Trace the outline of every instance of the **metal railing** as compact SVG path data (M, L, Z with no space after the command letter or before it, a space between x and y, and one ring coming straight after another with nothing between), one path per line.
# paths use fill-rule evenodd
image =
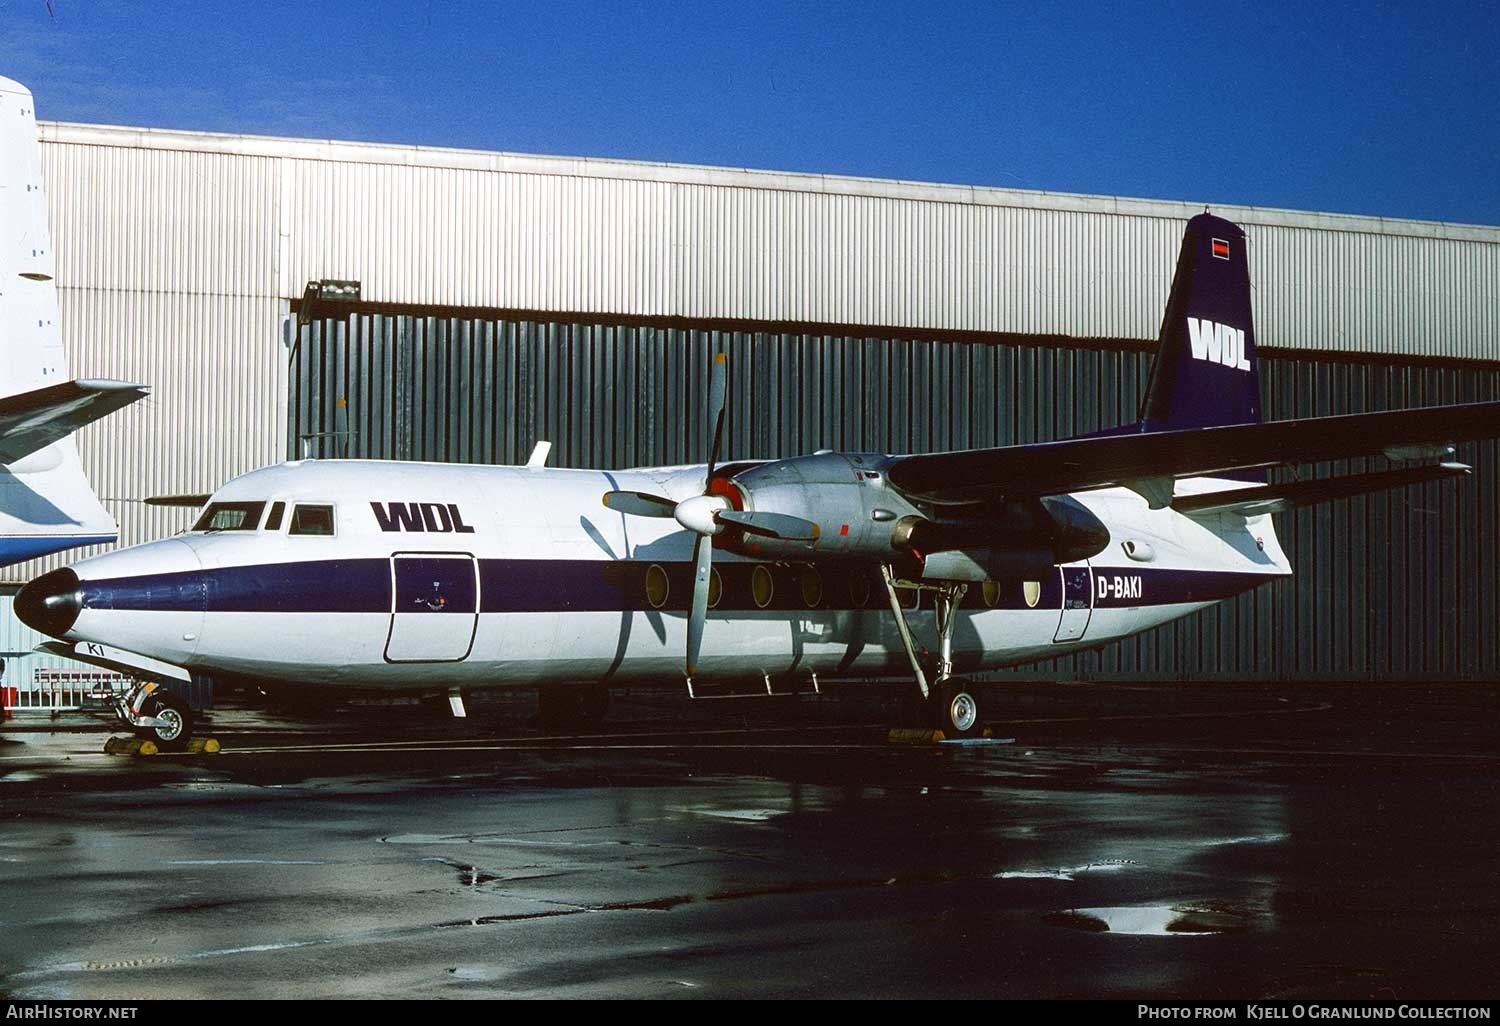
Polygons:
M82 670L39 668L34 671L32 685L26 688L0 685L4 693L0 700L7 714L58 713L93 708L107 708L116 696L130 688L131 680L127 675L105 670Z

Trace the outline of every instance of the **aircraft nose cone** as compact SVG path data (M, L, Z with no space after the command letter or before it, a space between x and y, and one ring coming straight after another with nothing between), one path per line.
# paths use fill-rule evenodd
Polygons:
M70 568L61 568L38 577L26 585L16 596L13 607L15 615L26 625L42 633L59 638L68 632L76 621L82 606L81 583L77 574Z

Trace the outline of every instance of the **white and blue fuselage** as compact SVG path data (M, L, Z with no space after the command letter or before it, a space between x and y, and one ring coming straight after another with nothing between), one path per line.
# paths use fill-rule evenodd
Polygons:
M234 529L199 530L83 560L68 569L78 577L74 605L53 633L63 641L106 644L208 676L326 687L403 690L529 686L558 682L635 683L680 678L693 573L694 535L672 520L625 516L600 504L605 491L637 490L680 500L703 490L705 466L604 471L361 461L306 461L269 467L233 479L209 503L246 514ZM974 582L962 601L952 637L955 672L973 673L1094 648L1162 624L1291 572L1267 515L1194 518L1149 506L1134 492L1114 487L1072 496L1109 527L1110 543L1096 557L1023 579ZM909 675L909 665L876 564L869 561L767 562L725 551L715 554L715 580L696 678L706 682L785 677ZM909 622L919 644L933 645L932 608L910 591ZM1178 482L1178 494L1221 489L1235 483L1193 478Z

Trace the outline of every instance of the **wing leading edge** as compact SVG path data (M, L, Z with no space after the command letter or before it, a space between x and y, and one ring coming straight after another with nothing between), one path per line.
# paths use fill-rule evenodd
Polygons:
M1006 447L897 457L887 469L888 481L911 498L939 503L1025 498L1119 486L1140 489L1141 482L1216 475L1292 464L1380 455L1402 458L1441 454L1445 447L1461 442L1500 436L1500 401L1261 423L1080 438Z

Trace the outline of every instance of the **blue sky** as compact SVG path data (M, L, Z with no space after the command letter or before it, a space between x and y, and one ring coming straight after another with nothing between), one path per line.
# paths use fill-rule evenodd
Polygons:
M1046 4L605 2L391 4L342 2L136 3L52 0L0 0L0 72L33 88L39 117L50 119L711 164L1500 224L1500 5Z

